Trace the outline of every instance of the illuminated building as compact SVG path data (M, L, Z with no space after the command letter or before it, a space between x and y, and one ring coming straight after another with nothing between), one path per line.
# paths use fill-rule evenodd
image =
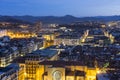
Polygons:
M38 36L34 33L32 33L26 32L28 33L20 32L16 32L8 30L0 30L0 35L1 33L0 37L7 36L9 36L11 38L28 38L35 37Z
M50 46L54 44L55 35L50 33L46 34L42 34L44 35L42 36L44 39L43 47L45 48Z
M24 38L20 39L9 39L9 37L3 37L2 39L1 37L0 44L0 67L5 67L9 65L9 63L10 65L12 61L17 58L17 57L26 55L27 53L31 53L31 52L40 48L43 44L42 45L42 40L40 40L36 38L32 38L26 39L27 38L22 39Z
M57 37L54 39L54 45L58 45L62 44L67 45L79 45L80 43L80 37L77 37L73 35L61 35Z
M96 80L96 76L98 69L96 67L92 68L87 67L85 64L79 61L44 61L39 64L41 65L45 65L45 71L43 75L43 80Z
M44 49L46 50L38 50L31 53L24 57L20 58L17 60L19 64L20 69L19 70L19 76L18 74L19 80L25 80L23 79L32 80L96 80L96 76L99 70L99 68L97 68L96 63L93 62L93 66L88 66L85 62L84 64L84 60L78 61L71 61L57 60L59 59L58 56L58 51L54 50ZM90 62L89 64L91 64Z
M17 48L14 49L16 50L12 50L12 48L10 48L6 47L8 48L4 47L0 49L0 67L5 67L11 64L11 61L14 61L12 60L19 56L18 53L19 55Z
M19 64L19 68L20 66L19 71L18 78L19 76L18 80L26 80L24 79L31 80L42 80L42 76L44 72L44 65L39 65L39 63L45 60L56 60L57 58L57 56L58 52L54 50L39 50L35 51L29 54L28 55L17 60Z
M55 37L54 34L49 33L47 34L43 34L43 38L50 41L53 40L54 40Z
M113 20L112 22L108 22L107 25L110 27L119 25L118 24L118 22L116 21L114 22Z
M104 35L109 38L111 43L113 43L115 40L113 35L106 31L104 31Z
M101 27L104 28L107 26L104 24L102 24Z
M7 30L0 30L0 37L7 36Z
M34 37L38 36L34 33L26 33L16 32L9 31L7 32L7 36L9 36L11 38L28 38Z
M6 22L0 22L0 27L4 27L12 25L12 23Z
M50 27L57 27L59 25L57 24L49 24Z
M5 67L6 68L0 67L0 80L18 80L18 67L14 67L16 66L12 64L12 65Z
M19 63L20 68L19 73L20 73L19 76L19 80L25 80L23 79L31 80L35 80L33 79L38 80L96 80L96 76L99 69L94 67L95 68L90 68L85 65L84 63L75 61L45 61L41 62L39 59L39 61L33 60L36 59L36 57L34 57L34 59L31 57L32 59L28 61L26 59L25 63Z
M79 67L77 68L81 69L83 68L78 65L84 66L83 65L82 63L75 62L71 62L57 61L46 61L44 62L39 63L48 67L46 69L45 67L45 72L43 76L44 76L43 80L85 80L85 74L84 70L79 70L75 68Z
M23 29L27 29L29 25L19 25L19 27Z

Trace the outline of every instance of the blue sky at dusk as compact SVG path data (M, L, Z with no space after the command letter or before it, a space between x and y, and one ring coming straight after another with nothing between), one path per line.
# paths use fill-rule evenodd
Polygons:
M70 15L82 17L85 16L104 16L109 15L107 16L112 15L120 15L120 0L0 0L0 15L25 15L42 16L51 16L49 15L58 16L63 16L68 14Z

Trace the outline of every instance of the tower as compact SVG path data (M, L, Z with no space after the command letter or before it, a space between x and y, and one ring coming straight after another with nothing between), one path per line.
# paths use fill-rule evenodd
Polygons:
M34 32L37 34L39 34L41 30L42 26L42 22L38 21L36 22L34 28L35 26Z

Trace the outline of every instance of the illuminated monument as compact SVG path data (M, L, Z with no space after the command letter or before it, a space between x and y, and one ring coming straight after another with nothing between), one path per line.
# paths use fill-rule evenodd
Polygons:
M45 69L45 71L43 75L43 80L96 80L96 75L99 69L97 67L91 68L90 68L82 62L78 61L79 62L75 61L44 61L39 64L42 65L46 66Z
M58 58L59 52L55 50L52 50L47 49L43 50L38 50L31 53L24 57L18 59L17 61L19 64L20 69L19 70L19 74L18 76L19 80L96 80L96 76L99 71L99 67L98 69L96 62L92 61L93 66L89 67L84 61L85 60L77 61L70 61L58 60ZM89 64L91 64L90 62Z

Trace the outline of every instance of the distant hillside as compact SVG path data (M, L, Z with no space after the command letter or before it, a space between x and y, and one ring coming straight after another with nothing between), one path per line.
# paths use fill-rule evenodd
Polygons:
M20 23L30 23L30 22L22 20L23 19L18 19L12 16L0 16L0 22L7 22Z
M83 18L75 17L70 15L66 15L66 16L59 17L53 16L36 16L38 17L32 16L0 16L0 21L14 22L25 23L33 23L37 21L42 21L44 23L55 23L62 24L66 24L78 21L116 21L120 20L120 16L104 16L90 17L81 17Z

